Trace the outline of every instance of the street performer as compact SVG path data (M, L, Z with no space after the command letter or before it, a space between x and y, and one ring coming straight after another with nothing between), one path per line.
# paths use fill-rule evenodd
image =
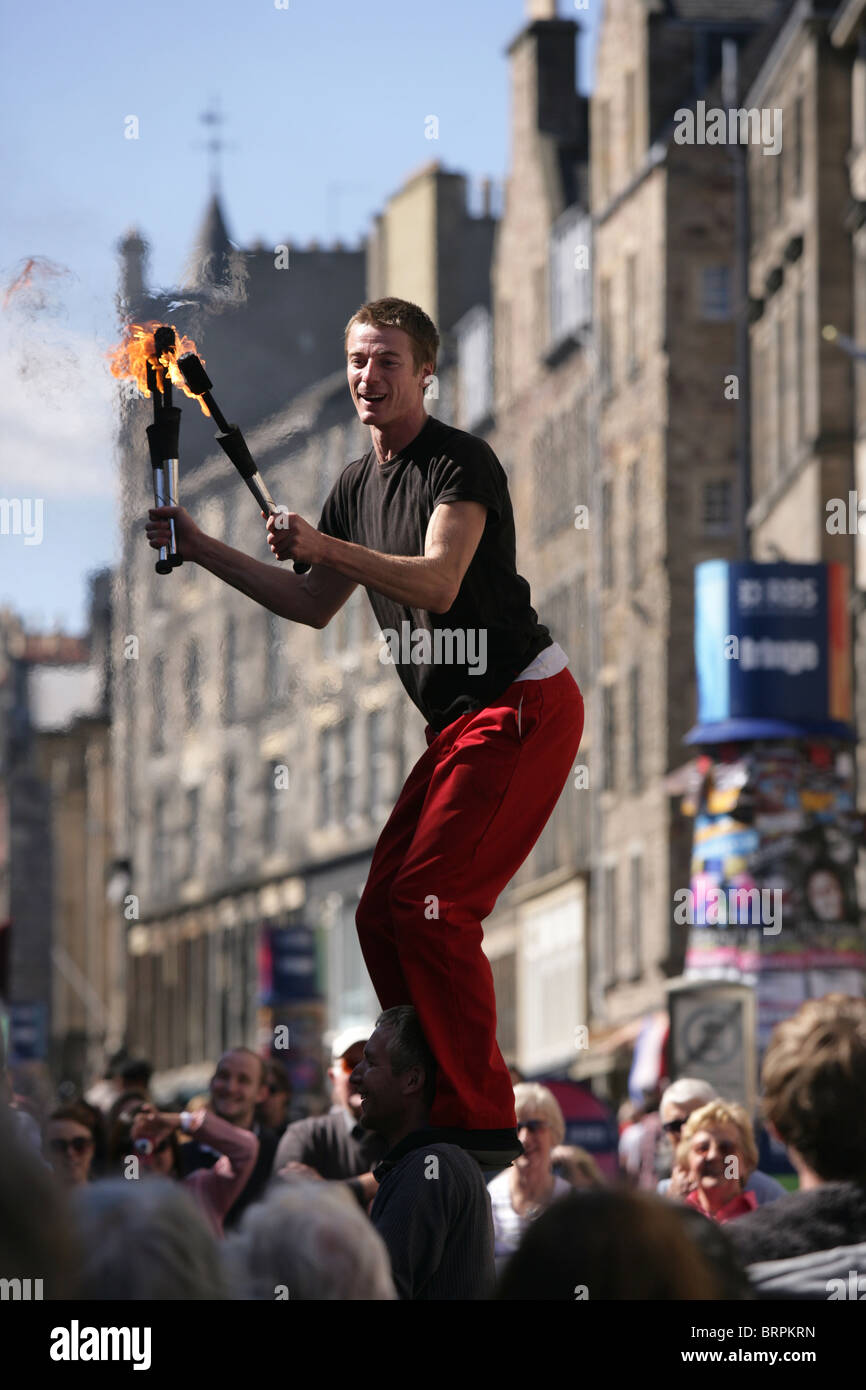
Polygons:
M182 507L152 508L146 533L153 548L165 543L174 516L180 552L281 617L322 629L361 583L383 633L397 634L388 649L409 697L425 718L426 751L412 769L377 843L356 918L361 949L382 1010L411 1002L437 1062L437 1085L429 1122L489 1168L502 1168L519 1154L511 1077L496 1043L496 1007L491 968L482 948L482 923L537 840L564 787L580 744L584 702L562 651L531 607L529 584L516 571L515 526L505 471L487 442L426 414L423 394L437 362L440 335L421 307L390 297L364 305L351 317L345 335L348 385L359 419L370 428L371 448L343 469L325 502L317 528L292 511L266 519L269 547L278 560L307 562L312 568L300 575L253 559L202 533Z

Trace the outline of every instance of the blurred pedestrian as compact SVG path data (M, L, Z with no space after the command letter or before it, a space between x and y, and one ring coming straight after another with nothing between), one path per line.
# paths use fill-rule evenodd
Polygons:
M75 1298L97 1301L173 1301L225 1300L229 1295L216 1237L185 1187L160 1178L145 1183L118 1178L96 1182L76 1195L74 1206L75 1228L82 1250Z
M555 1147L564 1141L565 1123L560 1106L551 1091L539 1083L519 1083L514 1089L518 1136L524 1152L507 1168L489 1182L487 1188L490 1199L494 1226L496 1267L498 1273L510 1255L515 1251L526 1228L555 1198L568 1192L571 1188L565 1178L555 1175L552 1166L552 1154Z
M499 1301L580 1301L629 1300L633 1301L716 1300L726 1296L725 1284L689 1232L686 1224L668 1202L649 1193L612 1188L573 1192L557 1199L525 1232L519 1247L502 1272L496 1296Z
M749 1117L744 1108L736 1103L713 1100L693 1111L683 1126L676 1154L676 1164L670 1194L681 1196L687 1204L720 1223L740 1217L757 1208L755 1193L745 1191L747 1180L757 1164L757 1150Z
M396 1299L387 1248L349 1193L337 1183L298 1181L273 1187L264 1200L246 1212L238 1232L231 1238L226 1251L237 1297L258 1300L375 1301Z
M596 1161L588 1151L580 1146L561 1144L555 1147L551 1154L551 1162L554 1173L565 1180L569 1187L579 1189L606 1187L606 1180Z
M264 1061L264 1075L267 1094L256 1108L256 1119L264 1127L271 1130L279 1140L285 1131L289 1121L289 1109L292 1098L292 1086L289 1074L283 1062L272 1057Z
M93 1109L80 1100L57 1106L48 1117L43 1128L43 1155L63 1186L70 1188L86 1185L90 1179L96 1147L95 1121Z
M349 1186L362 1205L366 1206L375 1195L377 1185L371 1171L387 1152L387 1141L360 1123L361 1097L352 1082L352 1075L363 1054L364 1047L373 1029L366 1026L345 1028L333 1039L328 1073L332 1090L332 1105L329 1114L303 1119L289 1125L278 1147L274 1163L274 1175L285 1177L317 1177L330 1180L349 1180Z
M214 1166L196 1168L182 1179L196 1199L217 1235L222 1235L224 1219L248 1181L254 1169L258 1153L258 1140L252 1132L231 1123L204 1109L176 1113L159 1111L147 1102L139 1101L130 1125L128 1157L135 1157L138 1161L138 1172L176 1178L180 1165L179 1134L193 1135L199 1144L217 1153L218 1157Z
M225 1230L236 1226L244 1210L263 1195L270 1179L277 1142L276 1134L256 1119L256 1108L266 1098L265 1063L259 1054L245 1047L226 1050L219 1059L210 1084L209 1109L220 1118L241 1129L250 1131L258 1141L258 1154L252 1171L224 1218ZM221 1155L198 1137L182 1146L180 1154L181 1173L184 1177L197 1169L214 1167Z
M661 1195L676 1195L683 1181L681 1174L671 1192L672 1171L675 1165L675 1155L684 1123L693 1110L716 1098L717 1094L711 1084L701 1079L685 1077L674 1082L663 1092L660 1109L662 1128L670 1144L670 1164L671 1176L660 1179L657 1190ZM776 1200L785 1194L785 1188L775 1179L756 1168L748 1178L745 1190L753 1193L759 1205Z
M795 1015L775 1026L762 1065L763 1110L771 1132L784 1144L799 1178L799 1189L732 1224L729 1234L761 1298L863 1299L866 1286L866 1002L862 997L833 994L804 1003ZM855 1271L853 1293L850 1272Z
M401 1300L481 1300L490 1296L494 1282L493 1231L490 1204L480 1166L462 1147L439 1140L440 1131L430 1127L430 1113L436 1086L436 1064L413 1006L401 1005L382 1012L351 1079L361 1096L361 1122L387 1140L388 1152L373 1173L379 1183L370 1218L388 1248L395 1287Z

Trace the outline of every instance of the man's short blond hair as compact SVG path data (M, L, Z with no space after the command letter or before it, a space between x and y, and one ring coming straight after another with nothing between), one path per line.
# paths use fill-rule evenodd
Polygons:
M806 1001L793 1016L775 1025L762 1066L763 1109L786 1145L795 1149L812 1171L825 1180L866 1180L866 999L837 993Z
M386 297L363 304L352 316L346 326L344 336L344 347L346 351L351 328L356 325L369 325L381 327L396 327L405 332L411 340L414 366L416 373L429 363L435 371L440 341L438 332L431 318L415 303L395 297Z
M758 1153L750 1118L744 1107L736 1103L716 1099L693 1111L684 1123L676 1151L677 1164L681 1167L687 1166L692 1139L699 1131L731 1126L738 1131L740 1150L746 1170L739 1175L744 1182L757 1166Z

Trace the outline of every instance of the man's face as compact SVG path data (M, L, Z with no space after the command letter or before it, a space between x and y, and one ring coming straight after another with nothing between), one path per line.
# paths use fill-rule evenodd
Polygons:
M682 1127L691 1112L704 1102L697 1101L693 1104L679 1104L667 1102L662 1106L660 1116L665 1133L674 1150L679 1143Z
M363 1056L364 1042L358 1042L348 1049L343 1057L334 1062L328 1071L331 1080L333 1102L350 1111L355 1121L360 1120L361 1098L356 1086L352 1085L352 1074Z
M364 1047L362 1057L354 1069L349 1084L358 1091L361 1097L360 1120L364 1127L383 1134L398 1126L405 1108L403 1076L394 1076L387 1051L391 1031L378 1026Z
M426 364L418 371L414 366L412 341L404 330L394 327L354 324L347 340L347 376L353 401L362 423L380 429L394 425L416 411L423 398L424 383L433 370L432 364Z
M259 1059L246 1051L229 1051L221 1057L211 1082L211 1097L215 1113L222 1118L243 1128L251 1128L256 1104L266 1096L267 1091L263 1081L263 1068Z

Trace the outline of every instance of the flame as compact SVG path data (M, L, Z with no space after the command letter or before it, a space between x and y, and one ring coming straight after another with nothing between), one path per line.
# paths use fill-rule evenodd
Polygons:
M190 391L177 365L176 356L189 352L196 354L204 362L194 342L174 328L175 344L171 352L157 356L154 335L156 329L163 325L155 320L142 325L132 323L128 325L122 342L108 354L111 374L116 378L133 382L145 397L152 395L147 384L147 364L155 368L157 376L157 389L162 390L166 372L171 383L182 390L189 398L196 400L206 417L211 415L203 400Z
M25 260L21 269L15 278L7 285L3 299L3 310L9 308L10 304L26 291L32 292L29 298L32 302L29 307L37 309L44 309L48 301L40 283L53 278L69 277L71 273L66 267L55 263L43 256L30 256Z

